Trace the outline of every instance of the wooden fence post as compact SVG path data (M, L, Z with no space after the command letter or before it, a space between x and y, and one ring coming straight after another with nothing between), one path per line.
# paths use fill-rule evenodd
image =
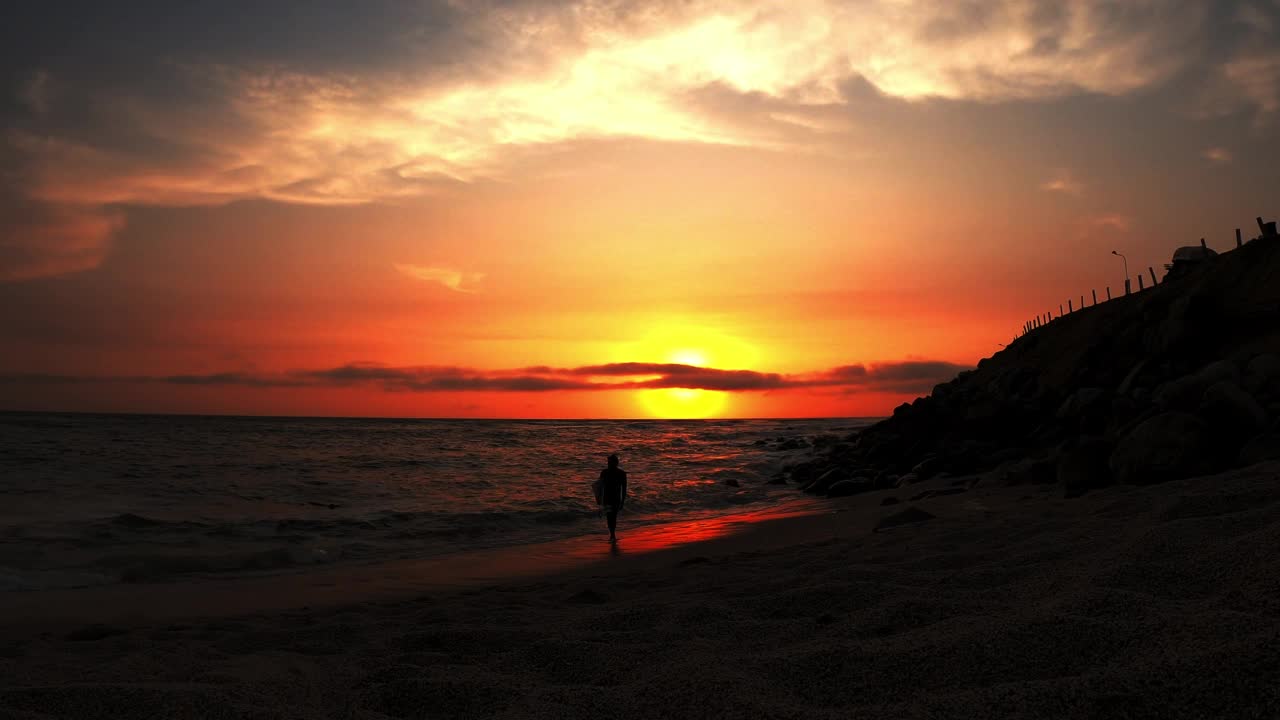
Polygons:
M1112 299L1110 287L1106 285L1106 297L1109 302Z
M1063 307L1060 303L1059 312L1059 317L1061 318L1063 315Z
M1068 313L1069 313L1073 312L1072 301L1068 299L1067 304L1067 309Z
M1091 289L1093 305L1096 306L1098 303L1096 289Z
M1143 291L1144 289L1144 280L1143 276L1139 273L1138 279L1139 291Z
M1155 287L1157 284L1157 279L1153 267L1149 266L1149 271L1152 281L1152 287Z
M1236 247L1239 248L1242 246L1242 236L1240 227L1235 229Z

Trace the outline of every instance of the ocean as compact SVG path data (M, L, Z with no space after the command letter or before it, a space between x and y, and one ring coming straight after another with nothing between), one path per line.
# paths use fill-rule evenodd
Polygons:
M785 464L808 450L781 444L782 439L845 435L873 421L860 419L659 421L655 420L559 421L345 419L0 413L0 592L293 572L316 566L420 558L475 549L549 541L604 531L589 487L612 452L629 473L630 495L619 529L714 518L772 508L795 510L818 503L790 486L767 483Z

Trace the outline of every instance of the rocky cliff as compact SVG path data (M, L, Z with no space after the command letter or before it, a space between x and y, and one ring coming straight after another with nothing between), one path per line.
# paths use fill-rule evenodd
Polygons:
M1150 289L1070 313L1026 334L969 372L936 387L931 394L896 409L892 417L849 437L822 445L812 458L790 468L790 479L809 492L839 495L906 485L945 473L956 476L956 482L1061 483L1068 497L1111 483L1151 483L1203 474L1280 456L1280 239L1266 236L1207 261Z

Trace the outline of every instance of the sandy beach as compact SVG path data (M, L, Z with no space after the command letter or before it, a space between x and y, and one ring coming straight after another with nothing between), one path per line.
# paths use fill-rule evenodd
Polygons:
M81 595L90 623L57 618L58 601L5 607L0 718L579 718L1274 717L1280 710L1280 554L1280 464L1270 464L1148 487L1117 487L1066 501L1057 486L976 486L966 492L909 502L903 491L888 490L836 501L827 514L778 520L653 552L627 552L627 535L615 556L600 542L600 558L493 581L477 570L466 584L376 583L377 566L366 567L340 592L283 609L303 597L257 592L264 611L246 611L249 601L188 617L162 593L136 592L127 609ZM911 494L952 486L939 481L911 488ZM271 581L306 585L299 575Z

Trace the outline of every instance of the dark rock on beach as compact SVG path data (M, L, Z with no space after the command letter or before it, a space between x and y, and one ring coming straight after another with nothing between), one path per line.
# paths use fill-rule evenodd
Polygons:
M1248 441L1241 450L1238 456L1238 465L1246 466L1270 460L1280 460L1280 432L1271 431L1257 436Z
M1158 415L1142 423L1122 439L1111 456L1108 464L1118 482L1134 484L1146 484L1178 479L1204 473L1210 470L1213 451L1208 426L1196 416L1180 412L1171 412Z
M864 477L859 477L848 480L842 480L833 484L828 489L826 494L830 497L842 497L870 491L877 489L874 482Z

